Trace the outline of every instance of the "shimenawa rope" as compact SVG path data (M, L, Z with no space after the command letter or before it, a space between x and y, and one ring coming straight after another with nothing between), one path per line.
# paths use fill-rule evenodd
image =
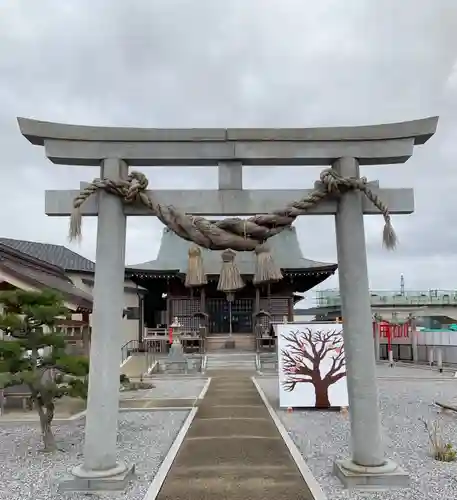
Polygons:
M270 238L291 226L297 217L304 214L327 198L340 196L349 191L359 190L377 207L384 217L383 244L388 249L394 249L398 241L391 223L391 218L388 208L370 188L365 177L359 178L343 177L330 167L321 172L320 181L310 195L300 200L292 202L283 209L275 210L269 214L253 216L247 219L231 218L215 221L211 221L201 217L187 214L171 206L164 206L154 201L146 192L149 182L143 173L134 171L124 180L96 179L79 193L74 201L69 234L71 240L81 238L81 207L88 198L99 190L118 196L127 204L141 204L150 210L152 215L158 217L161 222L180 237L197 245L212 250L256 251L257 259L255 284L277 281L282 278L281 270L275 266L272 257L264 243ZM194 273L198 278L191 278L188 287L206 283L206 278L202 270L197 268ZM198 256L193 254L189 257L195 257L194 265L198 265ZM232 283L236 290L239 284Z

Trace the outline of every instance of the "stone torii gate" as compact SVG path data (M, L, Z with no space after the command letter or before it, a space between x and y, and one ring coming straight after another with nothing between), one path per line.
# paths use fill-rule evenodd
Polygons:
M95 166L100 167L100 178L117 181L127 178L129 166L219 166L219 190L147 191L150 197L164 206L175 205L188 214L225 216L267 214L270 210L308 196L313 190L242 190L242 166L329 165L344 178L359 179L359 166L404 163L411 157L415 145L423 144L435 133L438 117L414 121L372 126L299 129L146 129L79 126L45 122L18 118L21 133L33 144L44 146L46 156L55 164ZM73 478L61 485L66 490L122 489L133 472L133 464L119 463L116 458L118 415L118 395L126 231L126 216L151 215L150 211L141 206L126 204L118 197L101 189L97 196L89 199L81 208L83 216L98 216L92 343L83 464L72 470ZM326 199L306 213L318 215L335 215L340 288L342 304L351 426L352 456L346 460L335 462L335 472L345 485L352 487L368 484L374 486L405 485L408 480L406 473L385 457L382 442L374 355L363 214L381 213L358 190L344 191L338 199ZM413 189L379 189L377 183L371 183L372 192L381 198L392 214L408 214L414 211ZM70 216L73 211L73 201L80 191L46 191L46 213L51 216Z

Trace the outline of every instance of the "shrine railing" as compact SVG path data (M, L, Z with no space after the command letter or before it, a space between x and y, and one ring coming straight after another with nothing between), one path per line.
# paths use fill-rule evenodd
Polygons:
M154 328L148 328L143 339L143 343L149 351L151 350L158 354L167 354L170 348L171 341L168 329L160 328L156 329ZM191 334L185 332L179 336L185 353L204 353L206 350L206 337L195 333Z
M261 352L276 352L276 348L277 344L276 342L276 338L269 335L259 335L257 336L256 337L256 352L260 353Z
M138 340L130 340L130 341L124 344L121 348L121 364L125 362L132 354L138 352L140 344Z

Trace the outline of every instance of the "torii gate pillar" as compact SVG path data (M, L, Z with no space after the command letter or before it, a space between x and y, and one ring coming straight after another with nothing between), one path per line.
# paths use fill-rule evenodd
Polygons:
M128 166L220 166L219 191L153 191L149 193L161 204L179 206L183 211L197 215L252 215L264 213L307 195L306 190L241 190L241 165L334 165L344 176L359 177L359 165L376 165L402 163L411 158L415 144L423 144L434 134L438 121L437 117L414 121L374 126L301 129L138 129L76 126L19 119L20 132L33 144L44 146L48 159L57 164L102 166L101 176L117 178L126 176ZM328 200L311 209L309 215L335 215L340 283L342 300L352 445L352 458L335 462L335 473L348 488L407 486L408 475L385 456L382 444L372 333L363 215L380 213L356 192L347 192L339 201ZM73 471L74 479L64 484L63 489L86 490L123 489L134 467L116 462L119 369L121 338L122 294L124 277L125 215L151 215L144 208L125 205L116 196L99 193L98 197L92 197L82 206L82 215L99 216L94 297L94 331L92 336L89 391L83 464ZM372 191L383 199L392 214L405 214L414 212L413 189L380 189L374 184ZM56 216L71 216L74 198L80 191L46 192L46 214Z
M372 487L387 485L396 486L408 486L409 480L407 474L393 462L385 458L382 442L381 421L378 404L378 394L376 380L376 366L373 346L371 305L370 301L364 225L361 193L352 191L341 197L335 219L339 278L348 387L349 404L351 419L352 457L345 460L337 460L334 464L334 472L347 487L367 486ZM359 177L359 166L356 158L340 158L333 167L344 177Z

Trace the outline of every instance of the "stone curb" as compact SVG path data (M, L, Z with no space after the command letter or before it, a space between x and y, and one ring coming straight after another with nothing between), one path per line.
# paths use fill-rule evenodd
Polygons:
M198 408L194 406L191 410L188 416L165 458L158 470L145 495L142 500L155 500L157 497L175 458L196 415ZM200 393L196 399L195 402L204 398L211 382L211 378L208 379Z
M144 500L154 500L157 498L168 473L176 457L188 431L193 421L198 410L198 408L192 408L176 438L169 450L164 460L160 466L143 499Z

